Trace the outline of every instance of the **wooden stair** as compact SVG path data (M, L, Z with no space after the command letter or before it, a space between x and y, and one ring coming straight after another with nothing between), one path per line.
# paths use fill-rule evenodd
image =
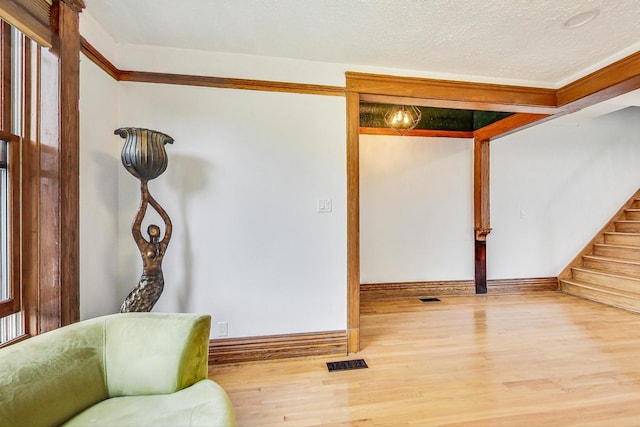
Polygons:
M566 293L630 311L640 312L640 189L629 200L568 266L558 276L561 290Z

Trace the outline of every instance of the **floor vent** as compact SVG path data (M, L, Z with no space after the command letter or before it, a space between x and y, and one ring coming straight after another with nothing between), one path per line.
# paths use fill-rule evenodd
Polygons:
M333 362L327 362L327 365L329 372L338 371L369 368L364 360L365 359L357 359L353 360Z
M423 302L440 302L441 300L437 298L421 298L419 299Z

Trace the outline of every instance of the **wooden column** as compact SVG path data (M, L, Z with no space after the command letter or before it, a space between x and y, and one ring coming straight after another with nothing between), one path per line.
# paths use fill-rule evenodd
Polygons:
M359 94L355 92L346 92L347 124L347 148L346 152L347 174L347 283L348 290L347 297L347 353L354 353L359 351L360 302L360 251L359 228L359 107Z
M41 130L40 235L40 333L75 322L79 320L79 122L79 63L80 53L79 14L84 6L82 0L55 0L51 10L51 24L53 35L53 45L51 51L42 55L42 98L41 102L42 114Z
M474 138L474 219L475 241L475 282L476 294L487 294L486 277L486 236L491 232L490 223L490 178L489 174L490 170L489 150L490 144L489 139Z

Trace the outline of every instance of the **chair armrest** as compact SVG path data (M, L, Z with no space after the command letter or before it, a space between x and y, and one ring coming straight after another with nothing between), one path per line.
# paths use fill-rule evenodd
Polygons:
M133 395L164 394L175 392L191 385L207 376L208 348L211 319L210 315L150 313L125 313L105 317L105 374L108 393L110 397Z

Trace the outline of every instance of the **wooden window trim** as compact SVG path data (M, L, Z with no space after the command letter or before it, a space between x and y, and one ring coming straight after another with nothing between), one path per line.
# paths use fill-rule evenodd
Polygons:
M43 43L42 39L30 37L33 42L25 43L23 73L27 73L22 90L24 99L32 98L32 102L24 102L22 114L22 135L11 154L21 156L21 209L17 210L20 220L11 224L21 224L18 242L21 263L17 274L23 279L21 289L23 318L26 335L36 335L79 320L79 65L80 43L78 14L85 5L81 0L54 0L51 8L50 43ZM14 25L29 37L34 29ZM4 113L0 107L0 125L6 122ZM24 0L8 0L14 7ZM0 75L0 99L4 79ZM0 8L0 18L4 11L4 2Z
M7 261L10 285L10 298L0 302L0 317L2 317L19 312L21 308L20 251L20 209L14 208L20 205L20 195L21 191L20 176L20 138L5 131L0 131L0 139L9 145L8 150L7 168L8 172L8 206L13 207L9 209L8 236L8 247L9 255Z
M28 37L43 46L51 47L52 43L52 32L50 26L51 15L50 11L52 2L49 0L5 0L0 5L0 17L21 31Z

